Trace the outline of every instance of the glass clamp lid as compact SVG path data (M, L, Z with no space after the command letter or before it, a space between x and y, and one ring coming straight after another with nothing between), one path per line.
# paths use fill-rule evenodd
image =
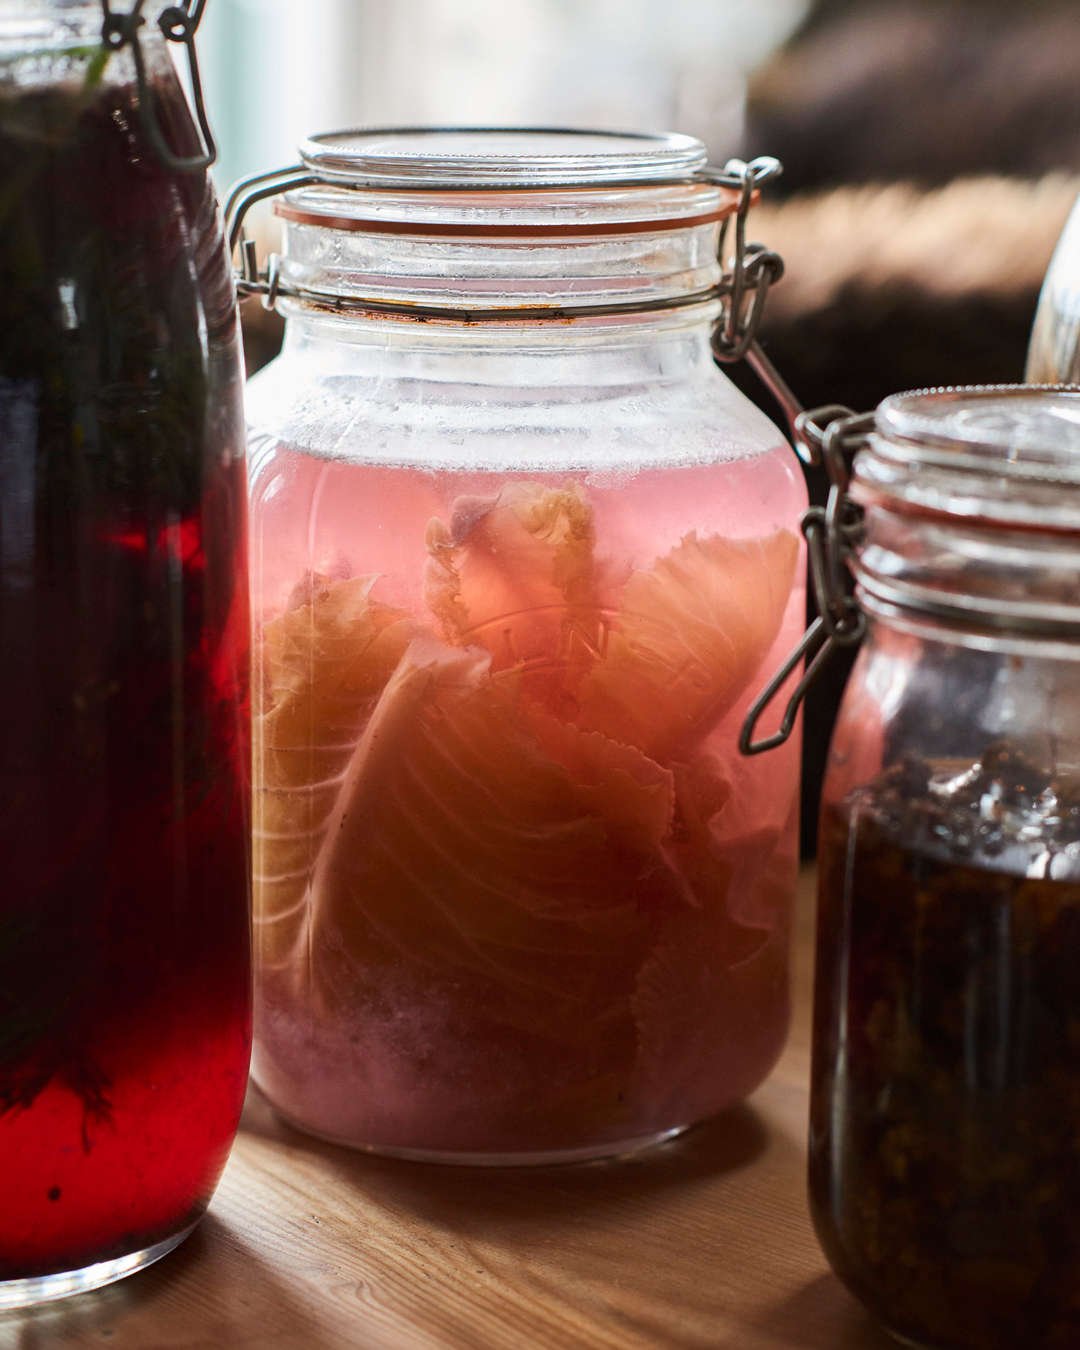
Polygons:
M336 132L310 138L300 145L301 167L312 176L307 186L291 188L274 206L275 215L295 223L353 233L414 236L420 239L461 238L547 242L673 231L717 224L737 210L742 179L732 172L726 185L707 169L705 147L688 135L613 133L550 129L404 129Z
M485 189L524 190L624 185L633 186L686 183L707 170L705 145L693 137L679 134L619 133L543 128L403 129L336 131L307 138L299 148L301 162L317 179L356 188L431 189L475 191ZM733 173L727 186L735 190L742 185Z
M889 509L964 518L983 525L1061 531L1080 530L1080 388L1020 385L928 390L895 395L885 400L875 413L874 432L854 463L853 494L862 505L888 501Z
M308 137L300 146L300 163L238 181L225 206L230 253L241 250L236 282L240 296L259 295L268 309L282 298L324 310L443 323L586 321L705 305L720 311L713 333L713 354L724 365L746 360L782 408L800 457L817 463L817 449L796 424L802 408L756 340L768 289L783 275L783 262L775 252L746 240L746 217L763 184L783 171L777 159L731 160L722 168L709 166L703 143L687 135L549 128L381 128L338 131ZM244 235L244 216L257 202L271 198L288 227L326 232L311 257L330 257L348 241L371 235L386 252L386 241L411 235L421 242L490 240L493 251L516 240L531 248L611 243L636 236L644 241L637 252L644 258L653 239L710 231L708 250L701 235L683 246L689 266L673 269L669 285L629 287L623 296L585 271L569 285L498 297L489 286L431 287L411 295L387 294L386 278L409 272L399 250L387 268L373 248L359 268L305 269L273 253L261 267L255 243ZM435 268L434 249L428 249L427 267ZM443 280L454 262L447 253Z
M146 21L142 14L143 0L137 0L129 11L114 11L109 0L103 0L102 46L114 52L130 45L135 65L138 85L140 118L158 157L165 166L174 171L195 172L207 169L217 161L217 149L206 114L195 42L195 37L207 0L181 0L164 8L158 16L158 25L166 41L183 45L186 49L191 96L204 150L192 156L178 156L168 145L158 120L140 41L139 29Z
M280 297L333 310L452 323L558 321L593 319L720 302L724 313L713 340L717 358L725 363L747 359L793 421L801 409L755 340L768 288L783 275L782 259L761 245L746 243L745 220L762 184L782 172L778 161L768 157L711 168L702 142L685 135L547 128L382 128L312 135L300 146L300 163L239 181L225 206L230 250L241 250L237 284L240 295L258 295L272 309ZM568 244L718 228L710 263L696 244L694 272L658 294L614 297L585 277L564 294L540 295L529 304L519 295L499 304L483 293L441 303L428 296L400 298L379 293L375 266L363 268L351 287L293 275L276 254L260 267L255 243L244 236L244 219L253 204L276 197L275 211L291 225L337 232L337 238L370 234L382 240L409 235L432 242L448 237Z

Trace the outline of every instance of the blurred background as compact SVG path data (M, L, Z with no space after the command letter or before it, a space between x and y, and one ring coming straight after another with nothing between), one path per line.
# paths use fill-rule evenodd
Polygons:
M452 124L543 124L683 130L702 137L715 157L730 157L742 143L745 82L806 16L809 0L303 0L211 0L199 38L208 96L221 144L219 188L242 175L293 161L298 141L313 132L361 125Z
M864 411L901 388L1020 381L1041 280L1080 185L1080 5L1070 0L309 0L212 0L199 38L209 107L220 140L219 189L242 175L291 163L303 135L353 125L450 124L554 124L685 131L704 139L714 162L766 153L782 159L786 172L752 216L751 233L784 256L788 271L768 299L763 343L805 407L836 402ZM812 696L807 709L804 846L811 849L825 747L848 663L839 663ZM280 342L280 320L250 303L244 311L249 370L271 358ZM728 369L740 387L772 416L777 413L748 371ZM811 472L810 496L823 501L826 484Z

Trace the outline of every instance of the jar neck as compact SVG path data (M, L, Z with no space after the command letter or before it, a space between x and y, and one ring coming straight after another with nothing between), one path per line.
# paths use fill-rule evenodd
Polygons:
M712 295L722 275L717 255L720 221L733 208L729 196L710 183L624 189L581 188L552 191L373 191L318 184L287 193L274 207L285 223L281 273L282 293L346 304L371 303L467 311L525 311L673 305Z
M0 60L17 56L21 50L31 48L38 59L50 50L96 42L101 39L103 26L103 7L99 0L15 0L0 7ZM144 21L140 28L140 38L156 43L161 39L156 21L171 0L145 0L139 13ZM132 0L113 0L111 8L115 13L125 13L131 10Z
M323 378L332 374L530 389L580 389L667 383L718 377L709 340L720 308L714 303L616 321L595 319L558 322L456 324L372 319L324 313L289 301L280 303L287 320L283 353L290 359L308 364Z
M103 30L102 4L68 3L58 0L19 0L9 8L0 3L0 77L7 90L17 90L64 86L91 94L96 87L134 85L137 80L137 67L130 44L109 52L103 67L98 60ZM157 21L169 0L147 0L139 12L144 21L138 31L145 72L156 86L180 89L175 69ZM132 0L113 0L113 12L128 12Z
M925 634L934 628L947 638L968 645L999 649L1039 642L1080 643L1080 598L1076 585L1080 554L1075 535L1062 532L1003 527L999 524L891 508L879 501L866 503L865 536L853 564L861 606L873 617L890 626Z

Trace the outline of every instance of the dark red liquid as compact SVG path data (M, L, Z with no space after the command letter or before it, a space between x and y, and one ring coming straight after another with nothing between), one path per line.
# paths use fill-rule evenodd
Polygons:
M146 143L130 88L111 86L103 83L0 94L0 485L0 1280L50 1274L138 1251L182 1231L203 1213L227 1156L243 1098L250 1042L248 624L245 517L237 333L230 276L207 176L166 171ZM195 134L174 93L157 91L158 113L176 150L193 152Z

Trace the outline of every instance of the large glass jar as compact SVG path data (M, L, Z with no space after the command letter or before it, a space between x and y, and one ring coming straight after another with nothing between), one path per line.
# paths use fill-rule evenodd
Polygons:
M256 1080L279 1114L333 1141L401 1155L483 1162L602 1156L665 1136L746 1096L771 1069L788 1021L787 946L796 867L797 748L766 764L740 761L736 733L756 678L801 628L805 597L797 518L806 501L801 474L787 443L713 364L718 223L732 195L696 175L705 153L692 139L533 133L387 133L315 138L302 153L319 181L290 191L276 207L286 226L279 282L287 325L283 354L249 384L257 704L255 711Z
M855 569L869 629L835 729L823 799L810 1158L811 1203L818 1234L836 1271L891 1331L911 1343L954 1350L1043 1350L1080 1344L1080 696L1080 393L1016 388L901 395L882 404L870 446L857 457L852 493L867 511Z
M204 1212L225 1162L243 1101L250 1040L248 618L245 478L234 287L203 155L156 19L160 6L144 5L139 36L143 80L126 29L104 28L102 6L20 1L0 13L0 838L0 1309L115 1280L177 1244Z

